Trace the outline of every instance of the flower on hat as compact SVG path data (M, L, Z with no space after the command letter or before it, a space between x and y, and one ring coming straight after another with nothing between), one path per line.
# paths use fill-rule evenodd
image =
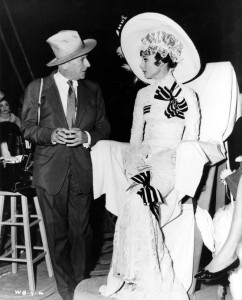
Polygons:
M141 40L141 51L146 55L154 54L158 52L161 56L163 58L164 58L169 54L170 57L172 61L178 63L181 61L181 57L183 46L182 44L173 34L164 32L165 31L156 31L148 34L143 38Z
M121 46L119 46L116 50L117 55L121 58L124 58L124 54L123 54Z

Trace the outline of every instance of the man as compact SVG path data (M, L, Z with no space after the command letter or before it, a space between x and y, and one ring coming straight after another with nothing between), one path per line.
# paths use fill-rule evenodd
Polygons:
M89 212L92 196L92 167L90 155L90 147L96 144L100 140L109 138L110 127L105 114L105 108L100 88L96 83L85 79L86 72L90 65L86 55L96 46L96 41L92 39L82 41L77 31L61 31L47 40L56 56L47 66L58 66L58 70L44 79L41 99L40 122L37 121L38 101L40 86L40 80L33 81L26 89L22 115L22 130L25 138L36 145L33 176L33 184L36 188L46 227L49 247L58 291L64 300L71 300L76 284L86 277L86 268L89 251L91 232L89 222Z

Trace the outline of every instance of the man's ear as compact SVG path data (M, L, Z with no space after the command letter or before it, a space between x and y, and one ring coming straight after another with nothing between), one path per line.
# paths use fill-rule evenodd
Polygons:
M66 70L68 66L68 63L70 62L66 62L66 63L59 65L59 70Z

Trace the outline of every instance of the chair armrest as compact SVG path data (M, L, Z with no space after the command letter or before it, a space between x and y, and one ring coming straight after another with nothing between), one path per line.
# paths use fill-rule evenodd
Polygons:
M225 159L220 147L219 144L207 142L195 141L182 141L179 145L177 149L176 156L176 173L175 188L177 191L179 200L186 196L194 197L202 177L204 170L204 165L213 165Z

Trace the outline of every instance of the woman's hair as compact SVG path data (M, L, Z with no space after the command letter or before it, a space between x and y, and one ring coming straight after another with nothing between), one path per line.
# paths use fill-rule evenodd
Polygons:
M10 105L9 101L8 101L5 99L7 98L2 98L0 101L1 104L3 101L7 102L10 107Z
M155 60L155 65L159 66L162 62L164 63L168 63L169 70L170 69L172 69L176 67L177 66L177 62L173 62L171 59L169 54L167 54L167 56L163 58L159 52L156 52L154 57L156 61ZM148 55L155 54L151 51L147 51L141 50L140 52L140 56L143 57Z

